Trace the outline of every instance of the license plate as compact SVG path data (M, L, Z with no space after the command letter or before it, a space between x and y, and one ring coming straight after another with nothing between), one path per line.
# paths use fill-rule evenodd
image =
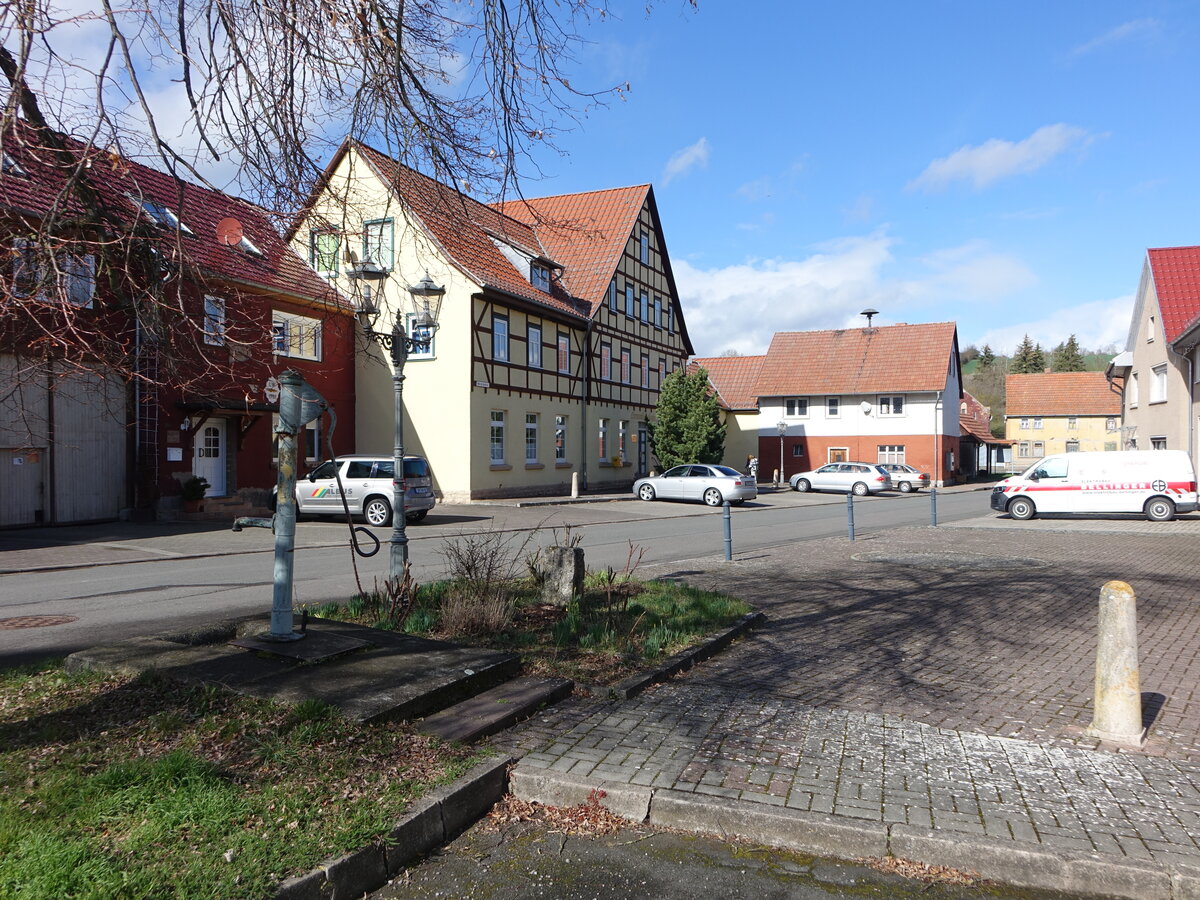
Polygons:
M412 489L414 494L423 496L430 494L430 489L422 487L417 487Z

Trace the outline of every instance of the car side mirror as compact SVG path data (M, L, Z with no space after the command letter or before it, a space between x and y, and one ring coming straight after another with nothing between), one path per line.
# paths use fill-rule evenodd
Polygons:
M316 471L312 470L306 475L307 479L311 482L315 482L316 478Z
M1040 470L1034 472L1030 474L1029 479L1034 482L1040 481L1042 475Z

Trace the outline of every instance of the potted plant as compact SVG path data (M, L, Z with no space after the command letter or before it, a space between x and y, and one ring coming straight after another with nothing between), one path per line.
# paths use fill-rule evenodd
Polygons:
M622 456L616 455L611 458L610 462L613 468L620 468L623 464Z
M193 475L182 483L181 495L183 503L183 507L186 512L196 512L202 509L201 503L210 485L205 478Z

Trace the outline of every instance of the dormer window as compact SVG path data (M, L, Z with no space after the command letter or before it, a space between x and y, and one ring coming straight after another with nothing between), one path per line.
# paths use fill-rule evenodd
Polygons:
M193 235L192 230L180 220L176 213L165 205L152 200L143 200L139 202L143 211L158 225L163 228L176 229L187 235Z
M2 165L0 165L0 170L3 174L23 177L27 177L27 173L22 168L13 158L6 153L2 154Z
M543 264L535 262L530 265L530 281L533 286L545 292L549 293L551 288L551 278L549 268Z

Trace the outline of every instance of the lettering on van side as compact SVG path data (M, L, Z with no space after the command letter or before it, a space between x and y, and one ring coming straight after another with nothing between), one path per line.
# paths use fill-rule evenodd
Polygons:
M1148 482L1098 482L1092 483L1086 482L1082 484L1081 489L1085 491L1093 491L1097 490L1110 491L1122 490L1135 491L1141 491L1150 489L1152 485ZM1165 489L1165 483L1159 482L1155 482L1154 490L1161 490ZM1163 487L1157 487L1160 483Z

